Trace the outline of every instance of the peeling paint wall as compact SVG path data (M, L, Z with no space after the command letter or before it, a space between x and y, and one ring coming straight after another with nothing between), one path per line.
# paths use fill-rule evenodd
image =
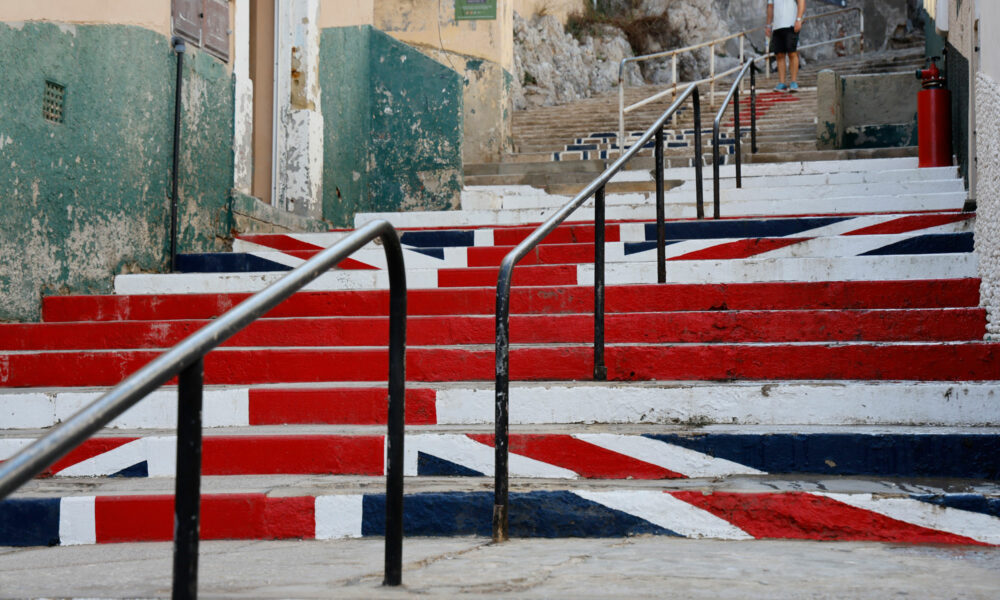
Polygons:
M63 25L35 22L0 25L0 128L0 195L5 203L0 218L0 320L36 320L42 294L111 292L114 273L162 270L167 265L175 61L167 36L144 28L119 25ZM233 87L231 74L222 62L191 48L185 57L185 118L182 129L179 248L187 251L225 248L232 221L228 203L233 171L232 144ZM64 87L64 123L54 123L43 118L42 103L47 80Z
M463 158L466 163L497 162L512 146L510 117L512 78L514 67L513 13L515 3L509 0L498 0L496 20L454 21L454 3L434 0L376 0L374 4L374 21L375 27L410 45L462 76L464 83L463 93L464 117Z
M414 49L371 27L360 26L324 29L321 36L320 62L324 127L324 218L339 226L351 226L355 212L366 211L437 210L458 208L462 179L462 135L463 129L462 82L460 76Z

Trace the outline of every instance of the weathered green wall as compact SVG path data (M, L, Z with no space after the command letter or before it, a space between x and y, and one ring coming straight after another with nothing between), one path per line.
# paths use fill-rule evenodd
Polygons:
M921 84L910 72L840 76L830 70L822 70L817 81L817 149L845 149L913 146L917 144L916 98Z
M352 226L355 212L370 211L440 210L458 207L461 187L463 116L461 76L417 51L370 26L324 29L321 39L320 64L325 137L324 156L324 218L340 226Z
M168 262L169 173L171 165L175 59L166 37L139 27L108 25L0 24L0 192L3 205L0 218L0 320L36 320L42 294L110 292L115 273L162 270ZM182 172L179 249L192 251L222 248L232 223L227 200L232 179L232 79L221 62L189 49L185 73L186 116L183 129ZM57 124L43 120L42 101L46 79L65 86L65 123Z

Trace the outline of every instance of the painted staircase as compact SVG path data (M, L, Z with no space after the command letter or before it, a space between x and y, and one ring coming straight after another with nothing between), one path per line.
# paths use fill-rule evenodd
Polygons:
M656 285L649 172L624 171L608 190L607 382L592 382L593 225L586 209L547 238L514 272L511 330L511 535L515 537L614 537L644 534L727 539L775 538L991 545L1000 543L1000 397L1000 345L982 341L985 329L972 242L973 213L962 212L965 195L956 168L916 169L915 158L747 165L743 189L734 189L732 166L723 168L721 221L694 221L692 168L668 169L667 283ZM372 244L209 355L205 361L202 539L300 539L381 536L384 530L384 430L388 292L381 249ZM463 211L357 215L356 226L383 216L401 228L409 287L405 531L408 536L489 535L492 514L494 321L495 284L499 262L566 196L529 186L469 187L463 193ZM333 233L245 236L230 254L183 256L183 274L117 276L114 296L48 296L40 324L0 324L0 458L5 458L177 341L344 235ZM169 388L157 392L0 505L0 545L40 545L166 540L172 536L175 393Z

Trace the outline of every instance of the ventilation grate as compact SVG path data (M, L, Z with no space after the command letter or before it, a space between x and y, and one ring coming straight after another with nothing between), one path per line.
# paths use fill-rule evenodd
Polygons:
M65 87L56 83L50 81L46 81L43 102L43 116L47 121L55 123L64 123L64 109Z

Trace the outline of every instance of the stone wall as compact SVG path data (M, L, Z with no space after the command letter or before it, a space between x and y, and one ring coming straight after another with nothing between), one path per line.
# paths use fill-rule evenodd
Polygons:
M987 310L987 339L1000 339L1000 82L981 71L976 78L977 127L978 187L975 232L975 249L979 259L979 270L982 281L980 291L981 297L980 302Z
M355 212L457 209L462 182L463 104L462 78L455 72L408 45L369 26L326 28L321 35L320 62L324 124L324 218L337 226L351 227Z
M0 24L0 127L0 197L5 205L0 218L0 320L37 320L42 294L110 293L115 273L162 271L169 262L169 217L176 60L167 36L142 27L123 25L77 25L30 22ZM224 63L189 46L185 56L178 245L180 251L225 250L232 224L228 193L232 184L233 78ZM63 87L62 123L44 119L42 109L47 82Z

